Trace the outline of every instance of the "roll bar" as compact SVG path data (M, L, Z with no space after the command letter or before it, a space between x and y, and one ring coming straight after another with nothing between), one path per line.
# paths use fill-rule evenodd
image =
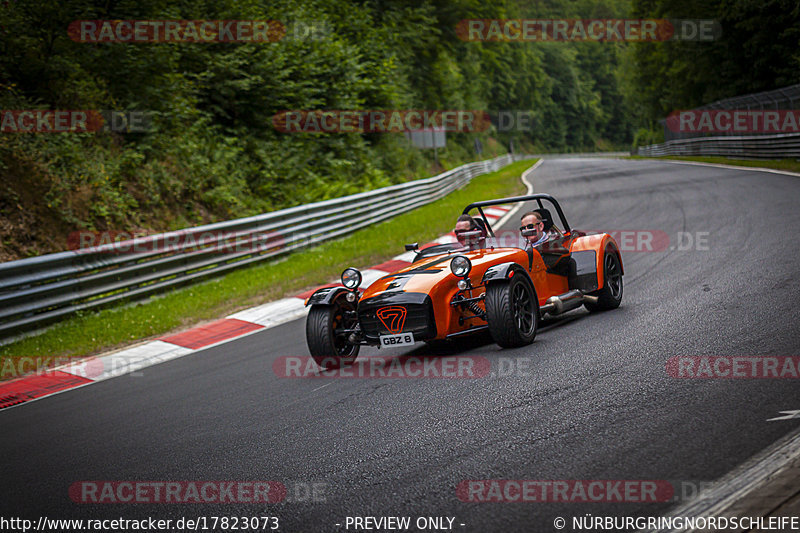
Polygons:
M540 209L544 209L543 200L547 201L553 205L558 215L565 233L569 233L571 231L567 221L559 204L555 198L548 194L541 193L530 195L509 197L499 199L474 202L464 208L463 214L468 214L470 210L477 209L481 217L484 221L491 236L495 236L492 228L484 213L482 208L497 205L522 202L536 201Z

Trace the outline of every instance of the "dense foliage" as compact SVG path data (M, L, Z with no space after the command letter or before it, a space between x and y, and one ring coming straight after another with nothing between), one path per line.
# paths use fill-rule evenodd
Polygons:
M4 241L0 260L65 248L68 232L80 229L162 230L238 217L378 187L436 172L431 151L414 148L400 133L281 133L272 126L272 115L289 109L438 109L523 110L536 118L530 131L448 133L447 146L437 154L445 168L475 158L475 138L482 140L484 158L506 152L511 140L518 151L572 151L629 147L637 127L652 128L653 121L674 108L793 81L797 71L797 4L788 0L701 0L574 0L495 0L428 0L420 3L395 0L199 0L194 2L161 0L7 0L0 8L0 109L83 109L144 110L152 113L153 127L148 133L0 134L0 235ZM716 17L735 28L718 43L640 43L552 42L548 43L464 42L455 32L463 18L619 18L631 15L642 16ZM85 43L71 41L66 29L73 20L270 19L285 22L287 35L276 43L157 44Z

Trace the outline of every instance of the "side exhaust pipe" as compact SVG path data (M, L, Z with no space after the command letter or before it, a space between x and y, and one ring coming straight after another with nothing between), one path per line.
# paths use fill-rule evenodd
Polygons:
M577 308L586 302L593 303L597 303L598 297L584 294L579 290L572 290L558 296L554 296L549 298L544 305L540 307L540 312L544 314L548 313L552 315L558 315Z

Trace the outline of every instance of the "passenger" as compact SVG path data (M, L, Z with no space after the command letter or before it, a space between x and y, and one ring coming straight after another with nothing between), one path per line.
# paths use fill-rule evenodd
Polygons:
M471 215L463 214L458 217L455 227L454 232L459 243L463 246L467 246L472 249L482 247L485 242L486 236L486 232Z

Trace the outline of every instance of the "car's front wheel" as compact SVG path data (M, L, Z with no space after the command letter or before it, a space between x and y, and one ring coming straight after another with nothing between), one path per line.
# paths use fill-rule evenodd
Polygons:
M509 280L491 283L487 286L485 302L489 332L496 343L502 347L507 348L518 347L532 343L537 331L539 318L538 301L534 290L522 275L516 275Z
M351 343L349 339L349 333L344 330L352 330L357 323L354 306L350 305L342 298L338 298L330 305L312 305L307 318L306 329L307 345L314 360L323 369L339 368L344 365L353 364L359 352L360 345Z

